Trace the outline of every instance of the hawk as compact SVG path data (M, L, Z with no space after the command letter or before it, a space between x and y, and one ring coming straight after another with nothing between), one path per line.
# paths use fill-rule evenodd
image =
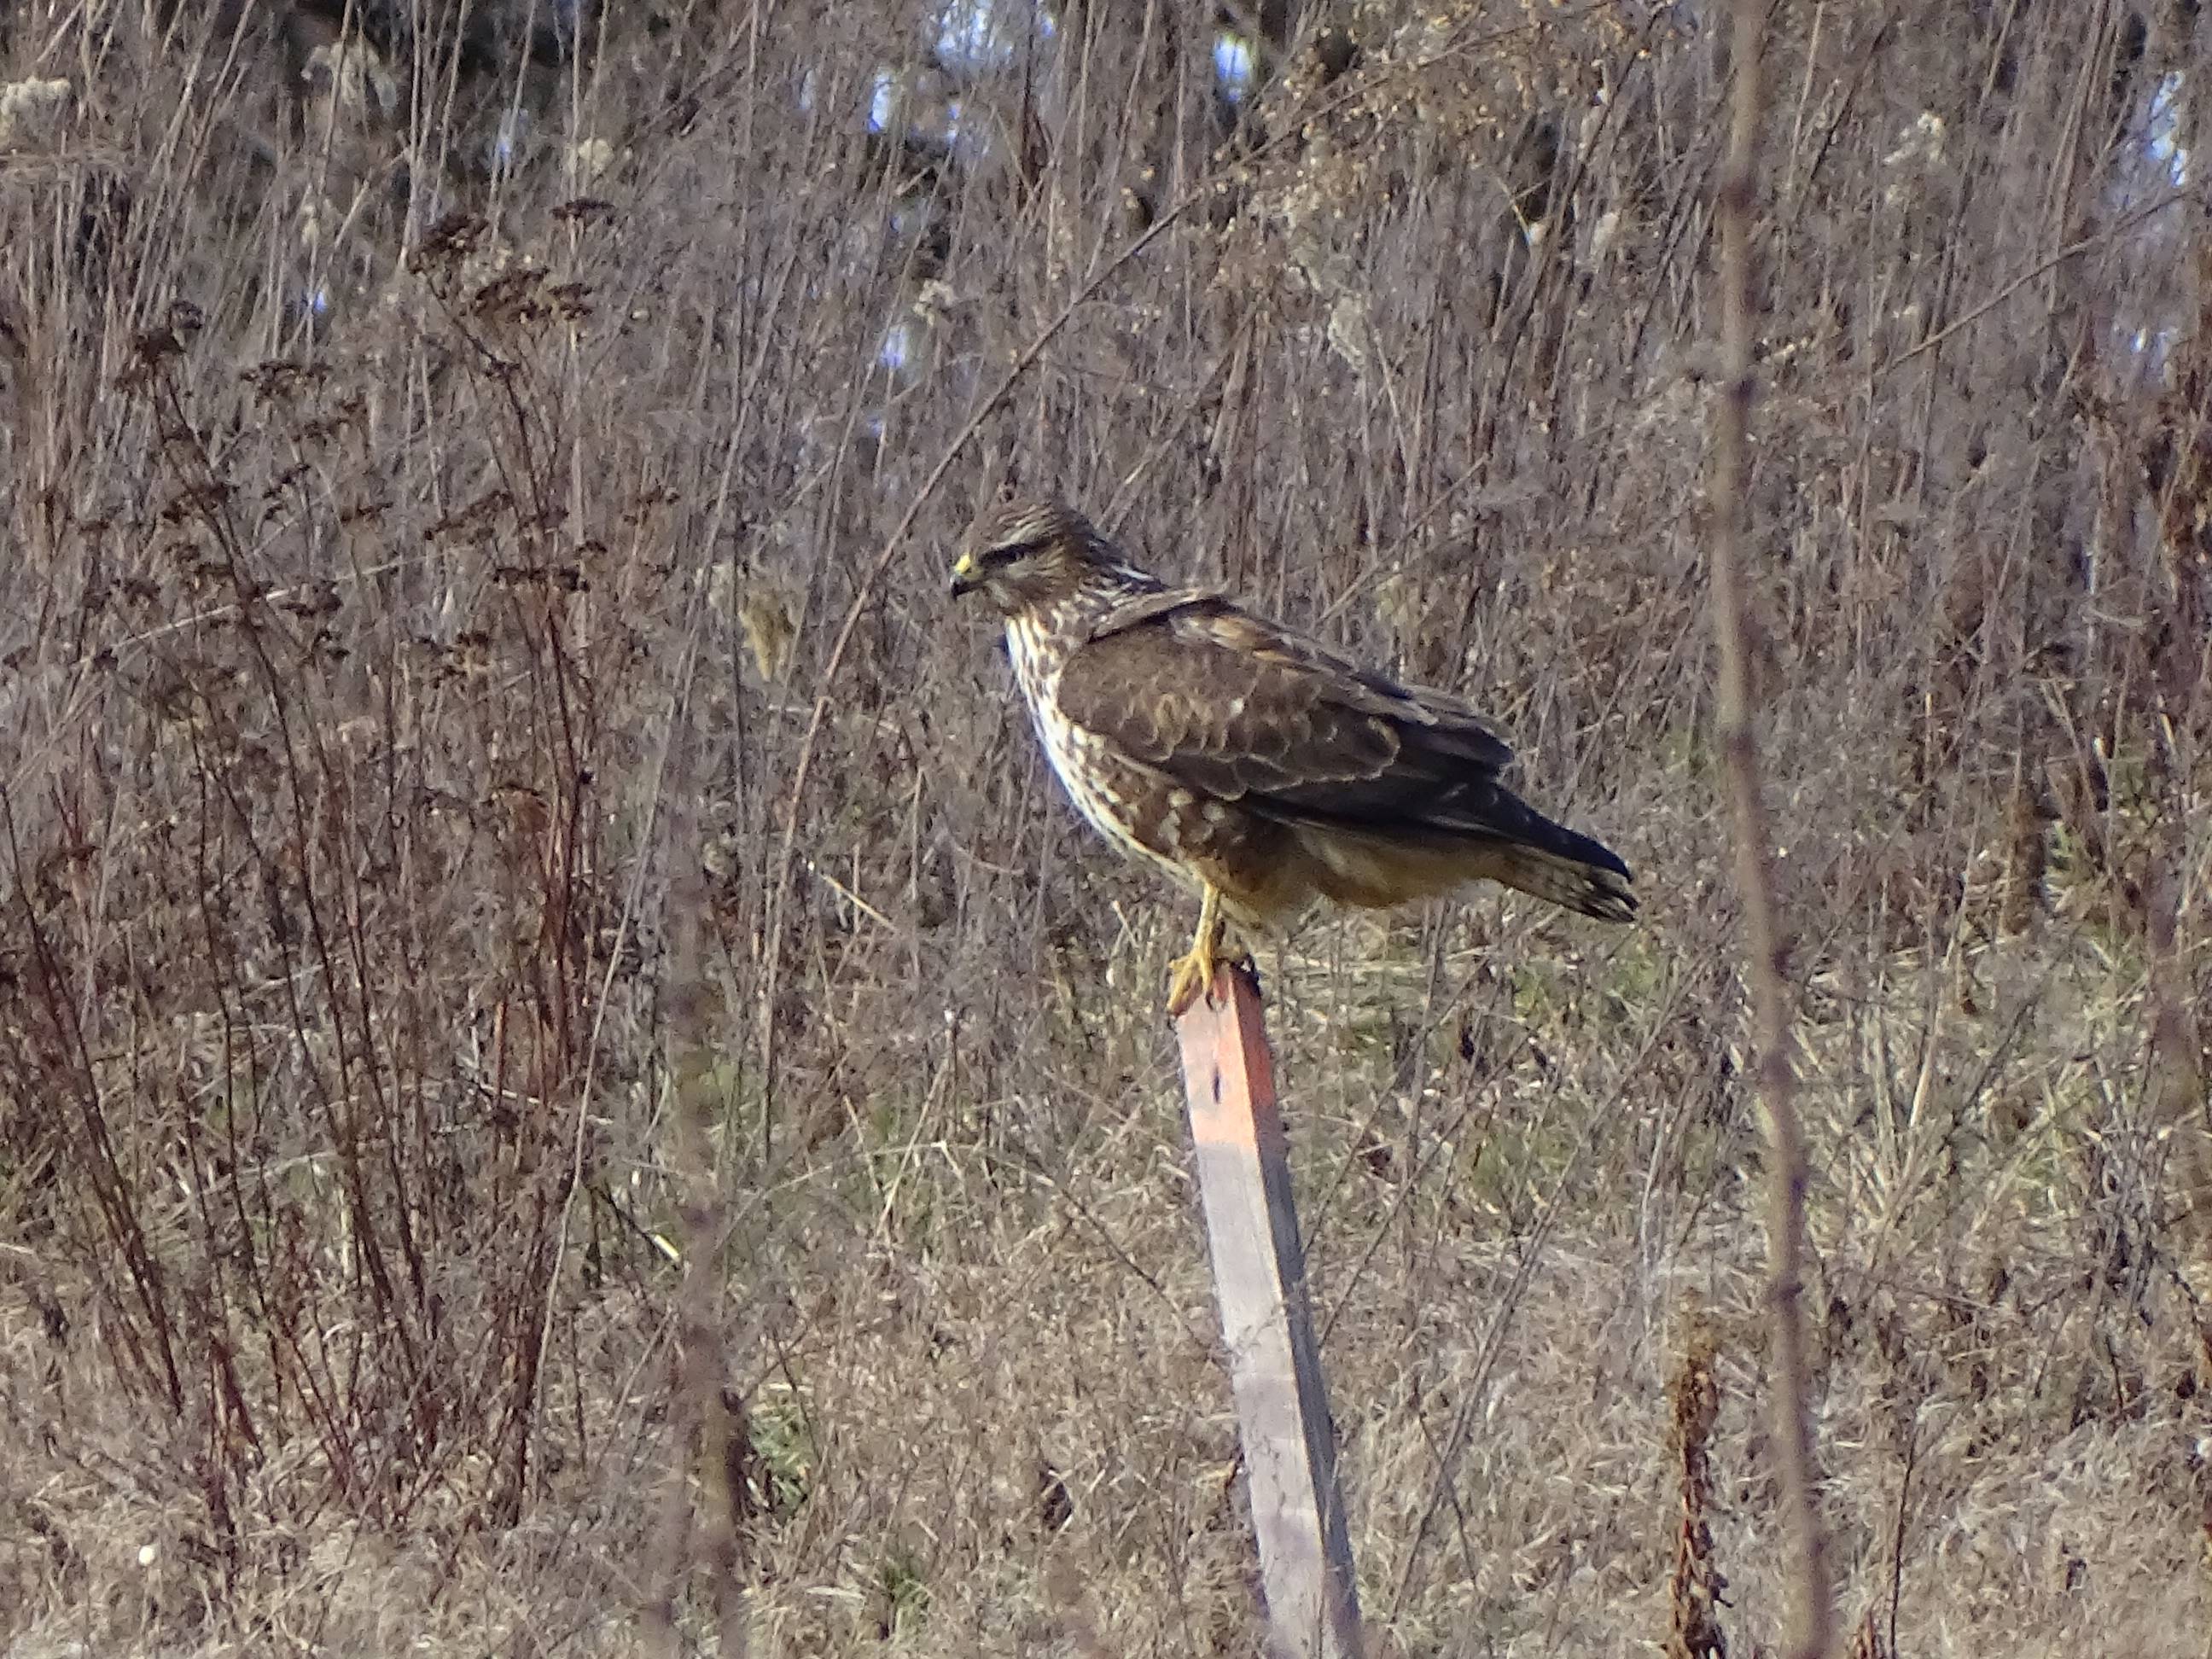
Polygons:
M1486 878L1605 921L1627 922L1636 908L1628 866L1606 846L1538 814L1501 781L1512 753L1462 701L1354 665L1309 636L1255 615L1215 590L1172 586L1127 562L1085 517L1060 502L1012 501L978 520L952 571L953 596L980 592L1002 617L1012 666L1052 768L1084 817L1124 852L1162 868L1201 896L1200 918L1191 951L1175 963L1168 1008L1178 1016L1211 988L1227 921L1246 928L1279 927L1322 899L1380 909Z

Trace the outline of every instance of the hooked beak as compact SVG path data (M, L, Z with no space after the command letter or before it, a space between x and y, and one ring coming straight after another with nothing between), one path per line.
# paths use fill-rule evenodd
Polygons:
M957 599L975 591L983 585L980 568L972 552L963 553L953 567L951 585L951 597Z

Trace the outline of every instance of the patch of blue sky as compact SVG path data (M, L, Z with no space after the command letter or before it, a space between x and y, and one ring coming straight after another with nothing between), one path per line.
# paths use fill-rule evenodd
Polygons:
M2162 376L2166 364L2178 339L2178 331L2170 326L2155 329L2137 328L2129 341L2130 351L2136 356L2146 376L2154 379Z
M2181 98L2188 88L2179 70L2161 76L2143 104L2143 115L2135 139L2112 161L2112 205L2122 213L2154 206L2158 200L2189 187L2191 155L2181 142Z
M901 319L890 326L885 332L879 348L878 361L880 366L896 375L902 374L912 365L920 343L918 325L910 319Z
M1212 57L1215 80L1223 97L1232 104L1240 103L1250 94L1256 72L1256 58L1251 43L1243 37L1224 30L1216 36Z
M907 85L896 70L880 67L871 79L866 125L870 134L882 137L903 121L902 137L932 149L957 149L966 158L975 146L963 142L962 100L947 98L937 109L934 121L918 118L922 112L908 101Z
M2124 212L2147 204L2187 185L2191 156L2180 143L2181 101L2186 88L2183 73L2175 70L2162 76L2144 105L2138 137L2130 148L2121 152L2115 164L2114 204Z
M521 158L530 125L529 112L513 109L503 117L496 131L487 148L487 164L492 171L502 173L511 171Z
M2180 141L2184 98L2190 90L2183 71L2163 74L2146 100L2136 139L2116 156L2110 198L2116 213L2152 209L2188 186L2192 156ZM2114 319L2113 330L2120 346L2134 358L2138 370L2148 381L2160 379L2179 336L2172 317L2179 301L2166 283L2154 280ZM2130 228L2128 235L2140 246L2146 272L2170 264L2178 270L2183 256L2177 240L2185 233L2185 221L2172 213L2156 212Z
M993 150L992 124L988 120L964 121L963 100L956 98L948 100L944 112L943 138L953 155L962 165L971 167L980 165L988 158Z
M933 48L936 59L943 67L956 73L973 74L1006 66L1028 45L1050 40L1056 28L1049 9L1034 0L952 0L938 14Z
M2173 188L2182 188L2187 182L2190 153L2179 143L2181 98L2185 85L2184 72L2177 70L2164 74L2152 96L2148 114L2144 153L2154 163L2164 168Z

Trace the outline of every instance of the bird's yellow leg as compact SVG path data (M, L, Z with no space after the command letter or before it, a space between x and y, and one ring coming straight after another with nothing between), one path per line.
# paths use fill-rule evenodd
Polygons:
M1218 891L1210 882L1204 886L1200 920L1190 951L1173 963L1167 1009L1171 1018L1178 1018L1201 997L1210 994L1218 961L1223 960L1224 927Z

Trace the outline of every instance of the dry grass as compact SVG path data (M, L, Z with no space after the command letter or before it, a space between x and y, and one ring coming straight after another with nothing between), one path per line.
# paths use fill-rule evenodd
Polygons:
M0 82L70 83L10 104L0 185L0 1626L13 1653L732 1651L1187 1655L1256 1650L1251 1561L1159 988L1185 915L1090 842L1043 775L989 641L947 612L945 552L1004 473L1068 489L1159 567L1215 579L1493 709L1524 750L1530 792L1624 849L1650 896L1638 929L1600 932L1492 895L1391 921L1319 921L1264 963L1370 1627L1378 1654L1631 1653L1667 1645L1698 1573L1726 1578L1713 1629L1738 1656L1778 1648L1790 1583L1769 1419L1755 1122L1700 574L1725 63L1687 9L1355 7L1338 33L1262 54L1265 89L1224 112L1187 10L1060 7L1050 37L972 72L930 61L932 8L635 7L563 44L459 37L452 7L350 46L307 9L33 4L0 15ZM1808 1151L1808 1379L1838 1620L1861 1653L2202 1652L2208 1579L2207 787L2205 317L2202 191L2146 158L2163 75L2203 54L2179 11L1827 5L1771 16L1747 594ZM1688 1431L1669 1380L1695 1378L1703 1534L1684 1563ZM907 91L904 144L866 130L884 69ZM2174 137L2196 155L2201 91L2183 82Z

